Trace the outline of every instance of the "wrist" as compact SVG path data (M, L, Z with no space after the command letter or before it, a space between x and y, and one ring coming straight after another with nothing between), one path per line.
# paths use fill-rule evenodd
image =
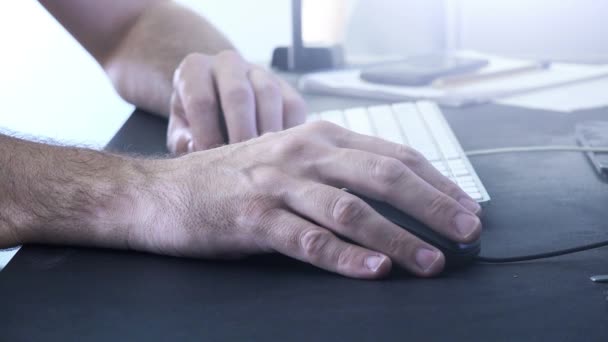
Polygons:
M178 224L178 211L180 200L180 192L178 182L173 178L178 170L176 159L167 159L165 160L138 160L133 170L130 174L130 180L122 196L118 197L105 211L104 217L114 217L112 225L122 230L124 238L123 244L126 249L167 254L165 243L171 236L172 227Z
M92 210L88 211L89 215L85 220L93 229L95 236L102 237L97 241L91 241L95 245L115 248L132 249L139 249L142 233L154 225L162 209L161 200L165 197L158 192L160 187L159 174L166 161L160 160L136 159L125 158L123 164L119 169L119 176L113 178L108 186L111 191L111 196L102 196L93 205Z

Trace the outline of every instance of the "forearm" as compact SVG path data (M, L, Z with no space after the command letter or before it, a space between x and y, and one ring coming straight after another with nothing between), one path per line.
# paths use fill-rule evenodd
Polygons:
M53 243L87 245L118 248L128 248L128 235L134 219L145 221L147 219L136 206L138 202L133 199L140 196L150 178L143 170L147 161L132 159L100 152L76 148L53 146L30 142L0 135L0 248L25 243Z
M224 50L233 48L229 41L207 21L199 15L188 9L170 1L155 4L146 9L139 17L110 56L102 63L120 95L128 101L143 109L165 116L169 115L169 107L172 90L172 79L174 71L181 61L189 54L195 52L214 54Z

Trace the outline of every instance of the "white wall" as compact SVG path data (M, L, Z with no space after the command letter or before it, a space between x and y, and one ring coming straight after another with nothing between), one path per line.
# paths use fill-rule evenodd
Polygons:
M117 96L102 70L95 62L36 1L0 1L0 41L2 45L0 56L0 131L10 131L19 134L47 138L98 147L103 146L120 127L132 110L132 106L128 105Z
M444 0L426 0L422 1L412 0L359 0L355 4L347 31L346 46L349 52L360 54L372 53L377 54L408 54L434 51L443 49L445 45L445 18L443 6Z
M273 48L280 45L288 45L291 40L291 23L290 0L179 0L177 1L201 13L224 32L247 58L257 61L265 61L270 59Z
M537 56L549 58L597 61L608 61L608 1L602 0L449 0L458 3L460 22L460 45L464 47L509 54Z
M424 1L406 0L360 0L354 11L347 42L352 51L365 51L383 53L414 53L450 47L476 49L503 54L585 61L608 61L608 1L602 0L428 0Z

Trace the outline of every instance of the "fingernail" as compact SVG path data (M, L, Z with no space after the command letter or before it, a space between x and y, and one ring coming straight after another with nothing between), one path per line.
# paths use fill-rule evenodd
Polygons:
M454 220L456 227L458 231L462 237L467 238L476 231L479 224L479 220L476 216L466 213L461 213L457 215Z
M415 260L420 269L421 269L425 272L429 270L440 257L440 253L437 251L431 250L427 248L421 248L417 250L415 256Z
M373 272L376 272L384 261L386 257L381 256L373 255L372 256L368 256L365 260L365 264L367 268Z
M480 212L482 210L481 209L480 205L476 202L468 198L464 197L459 200L459 202L463 207L472 212L476 214Z

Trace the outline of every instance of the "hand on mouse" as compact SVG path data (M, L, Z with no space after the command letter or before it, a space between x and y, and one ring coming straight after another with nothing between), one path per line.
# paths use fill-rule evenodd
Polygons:
M306 112L304 101L286 82L260 67L248 63L236 52L228 50L213 56L196 53L188 55L177 68L174 75L174 90L172 94L167 143L169 150L174 153L183 153L204 150L226 144L239 142L254 138L267 132L279 131L304 123Z
M207 151L189 154L172 160L151 161L145 168L150 175L148 186L137 195L129 215L139 218L129 230L129 246L134 249L178 256L232 258L261 253L278 252L327 270L354 278L377 278L387 275L393 262L419 276L437 275L444 267L444 256L437 249L390 222L371 209L364 201L340 189L346 188L375 199L387 202L413 216L447 237L460 242L472 242L480 236L481 224L476 214L481 208L457 186L438 172L417 152L407 147L349 131L327 122L314 122L277 133L271 133L252 140Z

